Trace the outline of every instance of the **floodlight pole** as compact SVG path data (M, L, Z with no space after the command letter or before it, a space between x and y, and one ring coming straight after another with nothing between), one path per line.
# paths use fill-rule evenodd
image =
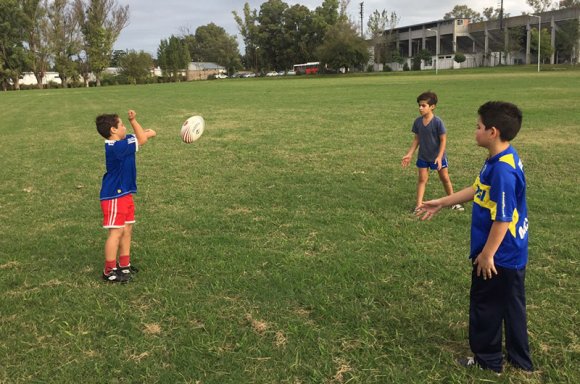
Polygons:
M540 70L540 54L541 34L541 16L539 15L528 15L531 17L537 17L538 19L538 47L537 62L538 60L537 66L537 70L539 74Z
M439 44L438 31L433 29L425 29L428 31L434 32L436 37L436 59L435 63L436 75L438 74L438 48Z

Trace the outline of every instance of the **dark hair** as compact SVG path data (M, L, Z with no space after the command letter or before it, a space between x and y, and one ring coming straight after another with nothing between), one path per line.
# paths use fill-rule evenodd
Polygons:
M520 130L522 121L522 111L514 104L508 102L490 101L479 107L478 113L486 130L495 127L500 133L501 140L506 141L510 141L514 139Z
M96 117L96 128L100 135L107 139L111 136L111 131L110 131L112 127L117 127L119 120L119 116L116 114L103 114Z
M436 93L429 91L428 91L421 94L417 97L417 104L421 101L426 101L430 105L436 105L438 101L438 99Z

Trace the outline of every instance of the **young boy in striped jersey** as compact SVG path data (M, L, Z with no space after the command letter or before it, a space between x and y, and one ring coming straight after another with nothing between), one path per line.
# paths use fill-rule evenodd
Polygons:
M156 136L156 131L149 129L145 131L137 121L135 111L129 109L128 118L135 134L127 134L127 129L117 114L104 114L96 117L96 127L99 134L105 138L105 149L106 171L103 177L100 195L101 206L103 213L103 227L108 229L108 237L105 244L105 265L102 277L106 282L125 283L131 279L131 274L138 270L130 264L130 254L132 227L135 222L135 208L132 195L137 192L135 155L139 148L147 142L149 138ZM117 263L117 253L120 257Z

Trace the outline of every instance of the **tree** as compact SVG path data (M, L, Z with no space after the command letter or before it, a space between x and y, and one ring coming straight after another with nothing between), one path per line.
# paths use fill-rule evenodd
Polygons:
M20 89L19 84L19 79L21 74L25 69L27 65L28 56L23 44L22 32L27 21L17 0L0 0L0 79L2 83L2 88L6 89L11 82L15 89Z
M456 5L452 10L444 15L443 19L445 20L461 18L470 18L472 22L478 22L483 20L480 13L473 10L466 5Z
M288 67L288 63L290 60L288 48L293 44L286 33L285 18L286 12L289 8L287 4L280 0L269 0L261 6L258 19L259 23L259 41L262 48L262 57L266 66L270 69L280 70Z
M391 33L398 23L399 22L399 18L395 12L389 13L386 9L381 12L375 10L371 15L367 24L369 30L371 34L371 38L374 48L374 55L375 63L385 63L391 59L390 55L389 48L393 40L392 34Z
M558 2L559 9L566 9L571 8L575 9L580 8L580 0L563 0Z
M38 88L43 88L43 80L49 64L50 54L48 42L48 18L46 17L48 5L46 0L21 0L20 3L25 18L23 39L27 46L28 61L31 69L37 79Z
M213 23L197 28L194 36L190 35L185 37L191 57L200 61L207 61L217 63L227 68L231 72L241 67L241 63L239 57L240 55L235 37L227 34L224 28L220 27Z
M81 47L81 37L79 24L72 7L68 0L55 0L47 7L47 15L49 23L48 28L48 40L49 48L54 64L54 69L58 72L62 82L62 86L65 87L70 79L78 76L78 66L74 59L80 53Z
M297 4L287 9L284 14L285 26L285 33L287 36L287 43L285 57L289 60L285 63L287 68L291 68L292 64L314 61L314 53L316 49L316 45L313 16L312 12L305 6Z
M553 0L526 0L526 2L529 6L533 8L535 14L540 13L547 11L549 9L553 2Z
M151 75L151 69L153 66L153 60L150 54L143 51L136 52L134 49L130 51L126 51L126 54L121 56L119 60L119 65L121 70L121 74L125 75L131 84L145 83Z
M127 25L129 17L129 6L118 6L115 0L75 0L76 15L77 15L83 37L83 47L90 70L95 74L97 86L100 86L101 73L109 65L113 46L123 28ZM86 5L84 1L89 1Z
M339 12L339 0L324 0L321 6L317 7L314 12L317 21L325 35L329 27L335 26L338 21L340 15Z
M504 52L506 55L513 53L519 52L523 49L525 42L525 35L526 37L525 27L514 27L512 28L508 28L507 33L507 39L504 43Z
M162 40L158 49L158 59L159 65L163 72L164 76L168 77L171 81L176 82L180 81L180 73L182 70L186 70L188 65L191 60L188 48L186 42L173 35L168 40Z
M432 60L432 55L430 51L426 50L421 50L413 57L412 62L412 68L414 71L417 70L421 70L421 63L423 62L431 64Z
M114 50L113 52L112 50L110 65L112 67L119 67L122 59L123 57L124 56L128 54L128 50Z
M328 30L336 25L339 19L339 0L324 0L321 6L318 7L314 10L312 18L313 25L312 32L312 42L315 47L319 47L323 42Z
M245 53L244 62L247 67L252 67L256 57L257 57L257 51L259 46L258 41L257 10L251 10L249 4L246 2L243 9L243 18L238 15L236 11L233 11L234 18L237 24L241 35L242 35L245 46Z
M543 62L547 58L551 56L553 52L553 48L551 45L551 39L550 32L545 28L541 30L540 37L541 41L540 42L540 61ZM531 36L531 50L537 54L538 50L538 32L537 28L533 28L530 32Z
M261 57L265 66L269 69L274 69L278 70L287 68L289 59L287 49L292 44L289 39L285 29L285 13L288 8L287 4L280 0L269 0L262 4L258 16L258 42L260 47Z
M560 24L558 29L556 31L556 50L558 54L558 62L565 61L576 62L575 53L579 51L580 47L578 42L580 38L580 30L578 22L575 20L566 20Z
M484 9L483 14L483 20L491 21L496 20L498 20L501 16L504 18L509 18L510 14L505 12L501 13L501 8L500 8L489 7Z
M369 55L367 45L364 39L360 37L355 27L345 19L341 19L333 26L329 28L325 37L324 42L318 49L317 52L321 66L331 68L335 70L342 68L347 69L367 64Z

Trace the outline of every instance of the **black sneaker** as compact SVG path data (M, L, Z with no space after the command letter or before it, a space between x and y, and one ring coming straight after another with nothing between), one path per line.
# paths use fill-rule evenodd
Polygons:
M136 267L130 264L128 266L124 267L121 267L117 262L117 268L120 272L122 274L126 276L130 277L134 274L137 274L139 271L140 270Z
M108 274L103 273L102 278L105 282L114 283L126 283L131 279L130 276L123 274L117 268L113 268Z

